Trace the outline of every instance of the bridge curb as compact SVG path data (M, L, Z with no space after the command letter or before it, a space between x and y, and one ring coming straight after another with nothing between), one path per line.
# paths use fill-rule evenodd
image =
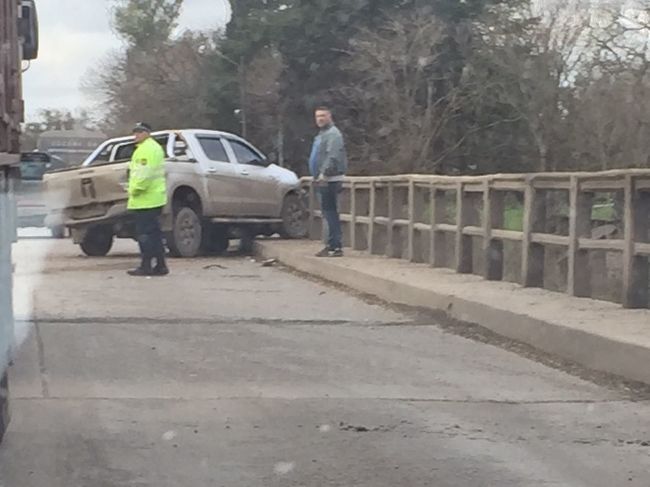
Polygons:
M273 258L296 270L379 298L388 302L423 308L443 313L449 318L464 322L477 324L498 334L530 345L538 349L578 363L588 368L618 375L627 379L650 384L650 310L625 310L616 304L588 299L571 298L567 296L538 289L524 289L514 284L489 282L473 276L465 276L419 264L372 256L356 252L347 252L351 256L341 259L319 259L312 256L318 245L311 242L260 241L256 245L257 253L265 258Z

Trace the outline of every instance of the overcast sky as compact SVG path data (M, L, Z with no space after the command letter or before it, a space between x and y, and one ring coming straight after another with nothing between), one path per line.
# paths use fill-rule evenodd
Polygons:
M25 73L24 92L27 119L33 118L41 108L54 108L72 110L92 104L80 90L81 79L88 70L112 51L120 48L120 42L111 30L109 23L109 8L113 4L113 0L38 0L37 4L40 24L40 48L39 59L33 62L29 70ZM229 16L230 9L228 0L185 0L179 29L209 29L225 25Z

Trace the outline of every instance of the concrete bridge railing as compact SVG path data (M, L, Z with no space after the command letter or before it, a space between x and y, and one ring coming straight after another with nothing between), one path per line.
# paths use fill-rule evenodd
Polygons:
M408 175L401 176L348 178L344 184L341 207L346 246L380 255L449 268L459 273L478 274L489 280L508 280L529 287L537 287L564 292L577 297L592 297L620 302L627 308L649 308L650 206L650 170L625 170L594 173L552 173L458 177ZM322 219L316 185L308 178L303 182L310 195L310 237L317 239L322 237Z

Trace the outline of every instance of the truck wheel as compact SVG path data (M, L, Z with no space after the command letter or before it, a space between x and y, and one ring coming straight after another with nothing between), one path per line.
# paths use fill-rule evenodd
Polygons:
M281 217L283 222L279 232L283 238L295 239L306 238L308 231L308 213L302 200L297 194L289 194L284 199Z
M172 230L168 237L167 242L171 255L175 257L191 258L198 256L201 248L203 230L201 221L195 210L189 207L182 207L174 216Z
M239 252L244 255L251 255L254 253L255 243L256 231L252 228L243 227L240 231L241 235L240 237Z
M111 249L113 244L113 234L111 229L103 227L97 227L88 230L81 243L80 246L82 250L87 256L94 257L102 257L107 255Z
M228 250L230 243L228 236L227 228L220 227L213 225L204 226L203 231L203 240L201 246L202 253L208 255L222 255Z

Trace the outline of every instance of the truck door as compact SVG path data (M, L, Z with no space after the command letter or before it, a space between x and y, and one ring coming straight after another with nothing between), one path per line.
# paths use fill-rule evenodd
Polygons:
M277 216L278 202L280 197L279 190L279 183L268 168L270 164L260 153L244 142L233 139L228 139L229 146L237 162L236 167L242 198L246 207L247 216L262 217L270 217Z
M201 160L206 173L209 201L206 209L210 213L206 216L214 217L223 216L231 217L246 216L247 211L242 197L243 191L236 164L232 162L225 148L222 137L207 134L195 136L202 151Z

